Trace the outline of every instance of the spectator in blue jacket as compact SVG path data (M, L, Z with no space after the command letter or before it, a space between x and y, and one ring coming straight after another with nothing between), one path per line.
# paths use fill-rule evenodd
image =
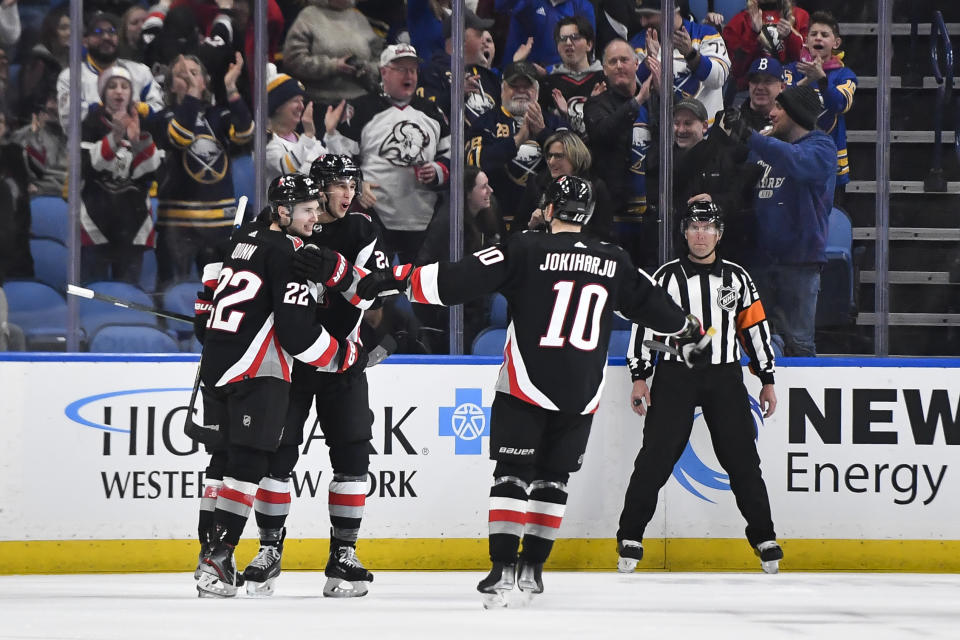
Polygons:
M561 60L554 38L556 26L561 19L579 15L587 19L593 31L596 27L596 23L593 3L589 0L496 0L495 9L499 12L510 12L510 26L502 58L505 62L514 60L514 54L521 45L525 46L529 38L533 38L532 46L525 60L545 67L559 64Z
M809 86L791 87L780 93L770 113L772 128L768 136L752 131L736 109L726 109L721 126L733 138L745 141L750 151L748 162L758 162L764 171L756 186L755 204L757 227L753 275L775 334L774 342L779 343L785 356L815 356L814 325L822 264L826 261L825 248L829 213L832 208L836 177L836 147L831 137L817 128L816 122L825 109L819 92Z

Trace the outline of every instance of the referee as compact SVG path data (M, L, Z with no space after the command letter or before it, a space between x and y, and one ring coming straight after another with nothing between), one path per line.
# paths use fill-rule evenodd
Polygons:
M712 339L712 360L704 369L690 370L677 355L662 354L651 390L646 381L654 373L653 352L642 342L656 338L652 330L635 324L627 358L634 382L631 397L632 410L640 416L646 415L643 443L627 488L617 534L620 572L631 573L643 555L642 540L645 527L654 515L659 493L689 441L696 407L700 405L719 461L727 473L739 510L747 522L746 537L761 560L763 571L775 574L783 554L776 541L768 497L754 439L755 431L740 362L740 347L749 355L751 369L764 383L758 400L766 418L772 415L777 405L774 389L774 361L768 323L752 279L740 265L717 258L716 248L724 229L720 210L713 202L694 202L689 205L681 226L689 255L662 265L653 278L689 313L701 318L704 327L714 326L718 331Z

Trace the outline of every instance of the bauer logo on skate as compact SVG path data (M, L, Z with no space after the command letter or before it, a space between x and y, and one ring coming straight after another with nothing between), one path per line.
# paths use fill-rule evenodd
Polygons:
M482 406L482 390L478 388L457 388L455 392L455 403L453 407L439 407L438 415L440 436L455 436L454 455L480 455L482 451L482 436L489 436L490 407Z
M715 502L699 491L697 486L720 491L730 491L728 475L721 470L715 470L703 462L694 450L692 442L688 442L680 458L673 469L672 475L681 486L697 497L708 502ZM759 437L759 427L764 424L763 413L757 400L750 394L751 415L753 419L755 440ZM694 419L695 427L704 424L702 413L696 413Z

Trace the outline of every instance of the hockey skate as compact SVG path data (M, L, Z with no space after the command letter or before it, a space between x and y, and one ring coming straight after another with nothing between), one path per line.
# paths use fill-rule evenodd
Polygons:
M208 554L203 557L203 565L197 583L198 597L216 597L223 598L234 597L237 593L237 575L234 557L234 546L221 542L212 548Z
M776 574L779 570L779 562L783 557L783 552L778 543L774 540L770 540L759 543L755 549L755 553L760 557L762 570L766 573L771 574Z
M373 581L373 574L367 571L358 558L354 546L331 537L331 545L329 559L325 569L327 580L322 593L326 597L362 597L368 593L368 583Z
M285 529L261 530L261 544L259 552L244 570L242 575L245 583L247 594L254 597L265 597L272 596L274 592L274 584L281 571L281 560L285 535Z
M516 585L519 591L519 598L516 603L524 607L531 603L535 596L543 593L542 571L543 563L529 563L521 558L517 566L516 577Z
M508 564L500 562L494 562L490 572L485 578L478 583L477 589L480 593L484 609L503 608L508 606L507 593L513 590L515 581L516 568L515 564Z
M643 548L641 542L633 540L622 540L618 542L618 556L619 554L617 569L619 573L632 573L643 556Z

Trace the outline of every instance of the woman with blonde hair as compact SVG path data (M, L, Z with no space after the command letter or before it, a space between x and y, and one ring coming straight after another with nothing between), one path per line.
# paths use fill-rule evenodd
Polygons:
M605 184L600 177L591 175L592 159L591 153L579 135L571 130L560 130L547 138L543 146L546 168L536 176L528 179L524 194L513 220L511 231L519 232L528 229L538 229L544 226L541 203L541 198L547 186L553 179L562 175L570 175L591 180L594 189L595 205L594 212L589 221L583 228L584 232L605 240L610 239L612 216L609 205L609 196Z

